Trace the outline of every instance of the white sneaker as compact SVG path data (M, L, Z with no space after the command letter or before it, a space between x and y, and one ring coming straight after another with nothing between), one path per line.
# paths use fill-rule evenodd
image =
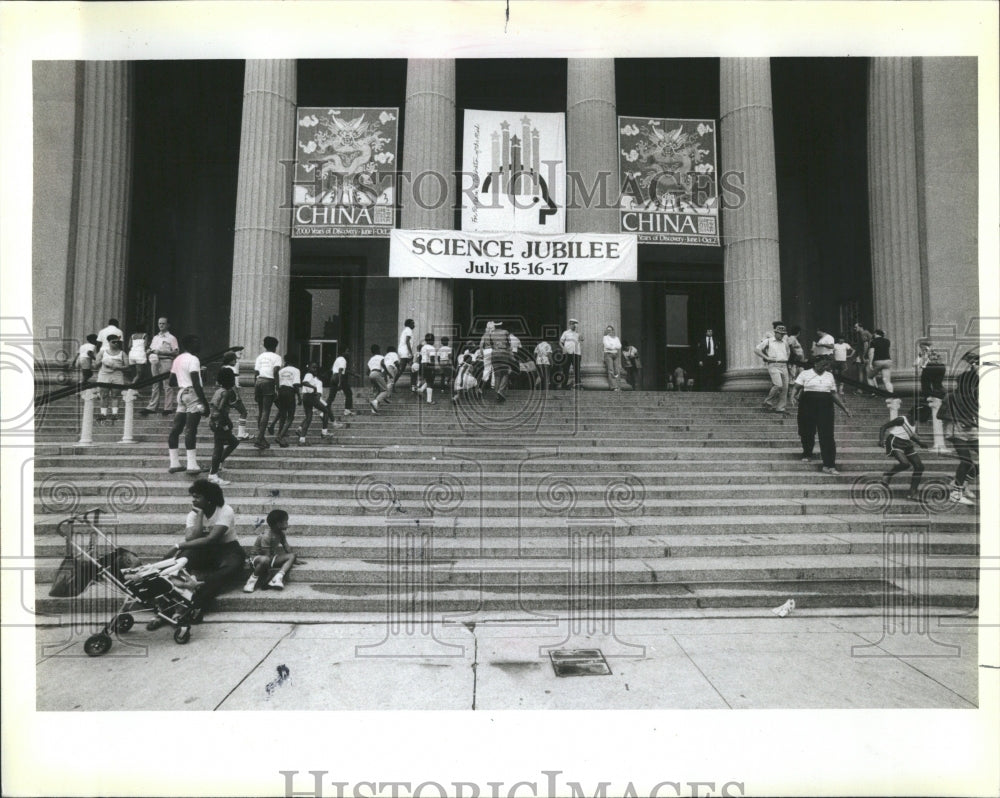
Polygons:
M231 484L231 482L222 478L217 474L210 474L208 477L208 481L214 484L221 486L227 486Z
M255 575L251 575L245 584L243 588L243 592L247 593L251 593L254 591L258 581L258 577Z
M344 416L351 416L356 415L353 410L349 410L345 409L343 413Z
M251 437L249 433L245 431L241 432L238 432L235 436L237 440L246 440Z
M298 439L298 443L303 446L306 442L306 438L302 436L301 435Z
M974 502L964 494L964 491L953 489L950 494L950 500L954 503L970 506L974 506Z
M284 587L283 574L279 572L272 578L268 584L270 588L283 589Z

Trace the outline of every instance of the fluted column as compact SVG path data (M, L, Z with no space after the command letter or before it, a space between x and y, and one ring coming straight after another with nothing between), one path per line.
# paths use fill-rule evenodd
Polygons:
M455 63L453 59L410 59L408 63L404 121L403 171L409 175L409 181L403 183L401 223L403 229L432 229L449 230L454 228L455 108ZM398 326L400 330L406 318L414 319L418 342L428 331L437 335L450 334L453 321L453 287L451 281L428 278L404 278L399 281Z
M83 68L83 100L75 249L73 264L72 300L72 334L82 337L103 327L111 316L125 323L124 305L132 168L132 101L131 64L120 61L87 61Z
M295 158L296 61L286 60L247 60L245 70L234 243L230 343L245 345L244 361L252 361L261 348L263 338L269 334L279 339L279 352L287 349L291 248L291 171L287 165Z
M575 175L588 193L601 177L606 178L607 192L593 191L593 199L583 207L583 196L578 192L571 200L567 215L567 232L618 233L619 229L618 208L610 199L618 196L618 158L614 60L610 59L569 59L567 90L567 173ZM617 282L600 282L567 283L567 317L579 319L579 331L584 338L582 346L582 381L585 388L604 390L609 388L604 368L602 340L605 327L612 323L620 336L621 299ZM569 186L574 186L574 180L570 177Z
M781 314L779 249L773 123L769 60L765 58L722 58L720 66L721 165L726 174L741 175L745 199L734 208L723 207L724 259L724 282L727 366L723 388L737 390L761 386L769 381L752 349Z
M868 85L868 179L874 315L873 326L884 330L891 343L891 353L896 365L893 377L894 389L912 390L915 376L909 367L924 327L916 155L913 58L871 58Z

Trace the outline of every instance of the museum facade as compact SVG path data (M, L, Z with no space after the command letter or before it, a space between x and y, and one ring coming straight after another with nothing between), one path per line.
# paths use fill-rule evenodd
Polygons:
M198 332L207 351L243 344L250 363L266 334L280 338L279 349L328 362L347 347L356 354L395 344L403 319L415 319L418 339L428 331L460 341L477 339L488 320L501 319L528 346L542 337L554 342L570 317L580 319L586 386L605 388L600 339L608 323L641 352L643 389L662 390L676 365L694 368L694 344L708 326L724 343L726 388L752 387L765 376L752 348L778 317L805 330L847 331L855 321L887 331L905 388L917 338L974 335L978 309L978 163L976 58L506 59L35 62L33 70L33 323L50 363L116 316L129 335L168 315L176 333ZM478 201L509 192L517 211L496 222ZM407 241L421 257L405 268L397 253Z

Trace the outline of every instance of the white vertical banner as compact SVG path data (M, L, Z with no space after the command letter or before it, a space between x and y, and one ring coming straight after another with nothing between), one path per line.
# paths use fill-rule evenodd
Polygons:
M566 170L565 115L561 113L496 112L466 109L464 119L462 195L462 229L467 231L560 234L565 232Z

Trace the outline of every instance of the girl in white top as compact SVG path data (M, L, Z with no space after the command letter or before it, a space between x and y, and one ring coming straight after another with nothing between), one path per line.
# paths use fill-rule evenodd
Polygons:
M603 336L603 348L604 360L610 389L614 391L620 391L620 357L622 346L620 339L615 334L615 329L613 325L608 325Z
M97 382L119 385L125 385L125 371L128 367L128 359L122 347L120 338L113 333L106 339L107 347L100 350L97 354L95 364L98 368ZM100 422L108 421L108 407L109 401L111 406L111 421L116 421L118 417L118 405L119 391L108 387L100 387Z
M200 351L200 339L192 334L183 338L181 342L182 353L175 358L171 367L171 380L175 381L178 389L177 402L177 411L168 438L169 472L174 473L186 470L188 474L197 475L202 471L196 460L197 431L202 415L209 415L209 403L205 396L201 378L201 364L197 355ZM181 430L185 431L185 442L187 461L187 467L180 466L178 446Z

